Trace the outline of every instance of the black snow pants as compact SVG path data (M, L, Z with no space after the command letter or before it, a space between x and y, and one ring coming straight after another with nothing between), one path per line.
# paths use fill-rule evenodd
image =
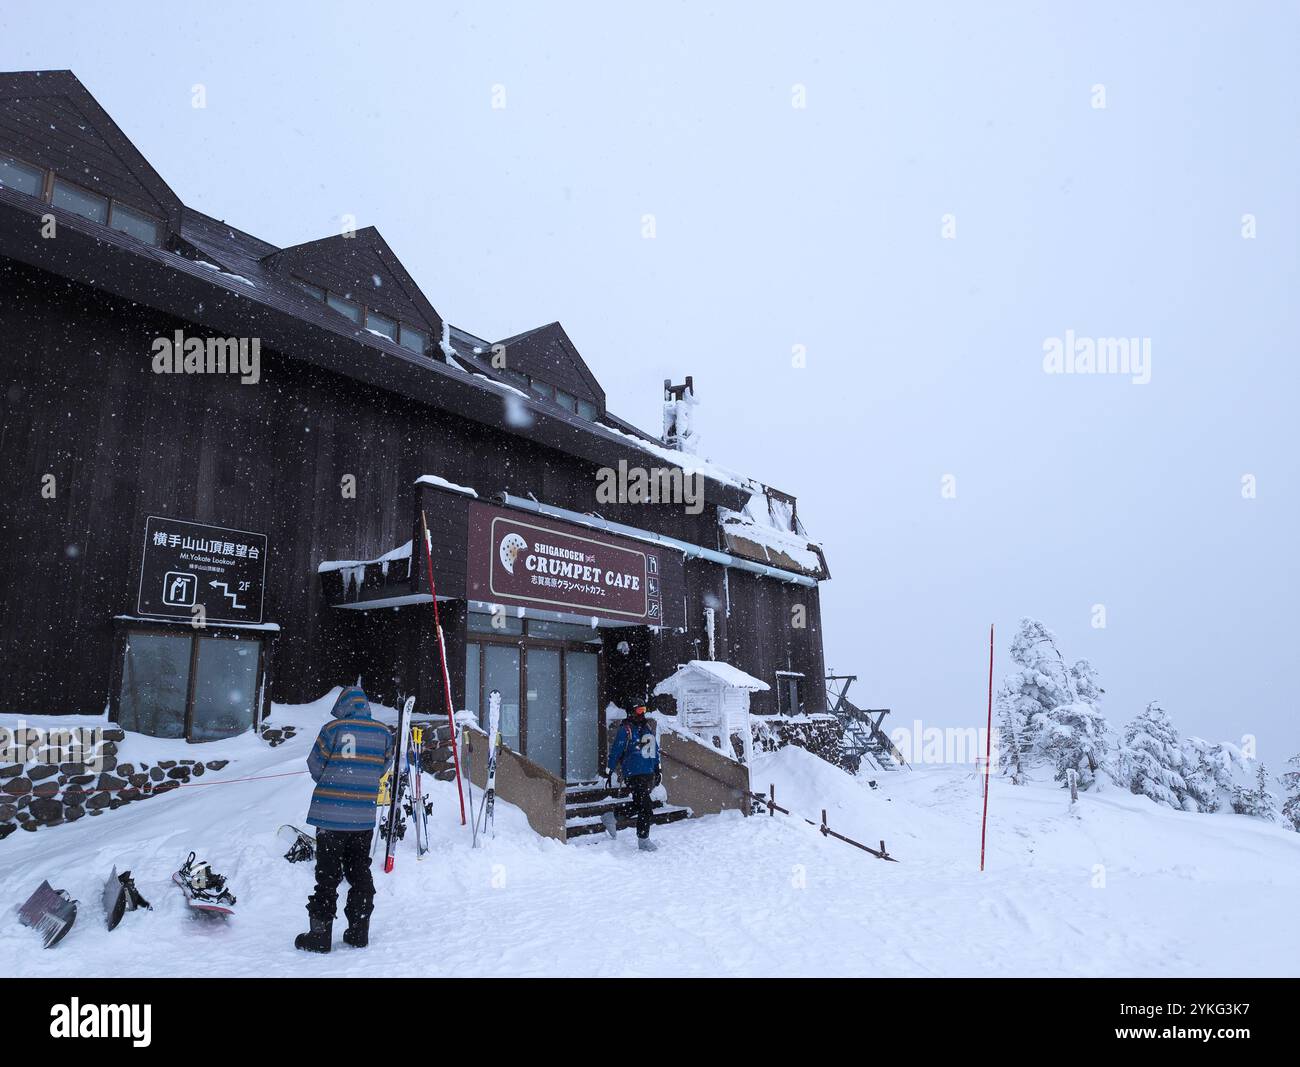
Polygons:
M308 902L307 908L310 915L321 922L332 922L335 917L339 884L345 877L350 884L344 911L350 925L365 920L372 912L374 892L370 854L372 830L338 831L318 829L316 836L316 887Z
M628 802L630 814L636 817L636 836L641 839L649 838L650 834L651 819L653 808L650 794L655 785L653 774L629 775L627 782L632 794Z

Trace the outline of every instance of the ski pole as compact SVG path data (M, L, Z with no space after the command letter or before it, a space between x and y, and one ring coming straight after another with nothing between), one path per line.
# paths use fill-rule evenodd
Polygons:
M457 730L452 701L444 638L440 623L438 604L432 562L430 537L425 513L422 508L421 515L423 536L425 549L427 572L434 612L435 629L439 647L445 699L450 729L462 826L466 824L465 800L461 779Z

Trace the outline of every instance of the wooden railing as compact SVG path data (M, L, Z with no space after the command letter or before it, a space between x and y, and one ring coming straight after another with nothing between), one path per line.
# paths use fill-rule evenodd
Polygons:
M774 816L777 812L797 818L801 818L807 824L815 827L823 836L830 837L851 845L880 859L892 862L899 862L896 858L888 854L884 840L880 839L878 851L832 829L828 825L826 808L821 810L821 820L820 824L780 806L775 803L775 784L770 784L768 796L757 793L749 793L750 799L766 805L769 816Z

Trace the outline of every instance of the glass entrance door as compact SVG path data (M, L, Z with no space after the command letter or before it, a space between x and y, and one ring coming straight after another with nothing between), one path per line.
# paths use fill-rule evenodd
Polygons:
M561 698L561 650L528 646L526 650L526 692L527 706L525 724L527 757L557 776L564 777L563 756L563 710Z
M484 730L488 725L489 693L495 689L502 694L501 727L503 744L567 781L587 781L599 776L600 645L588 626L535 620L509 619L509 628L493 628L486 615L470 613L467 629L465 707L475 712Z
M503 744L516 752L520 751L520 649L514 645L484 644L483 694L480 714L483 725L487 728L489 706L488 695L494 690L498 690L502 696L500 726Z
M566 754L567 777L569 781L584 781L596 778L599 774L598 759L599 681L598 669L599 655L594 652L570 652L565 654Z

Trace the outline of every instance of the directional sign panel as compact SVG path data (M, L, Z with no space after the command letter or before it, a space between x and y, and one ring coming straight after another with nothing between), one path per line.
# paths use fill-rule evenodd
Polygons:
M140 615L193 618L195 605L201 605L209 622L262 623L267 545L267 535L154 516L147 517L137 611Z

